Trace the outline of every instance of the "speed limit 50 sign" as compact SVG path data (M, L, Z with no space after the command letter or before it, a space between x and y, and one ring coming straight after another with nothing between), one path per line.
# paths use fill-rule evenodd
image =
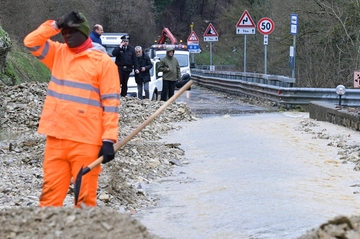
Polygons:
M269 18L262 18L258 21L257 26L257 28L260 33L264 35L268 35L272 33L274 29L275 25L273 21Z

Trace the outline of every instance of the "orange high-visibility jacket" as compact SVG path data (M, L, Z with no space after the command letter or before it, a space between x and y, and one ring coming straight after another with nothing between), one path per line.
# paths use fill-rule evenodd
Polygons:
M92 144L101 145L103 139L108 139L117 141L118 131L118 122L119 118L118 113L120 101L120 81L117 66L106 53L104 47L93 43L93 47L78 54L71 51L66 44L57 42L50 40L51 37L61 32L53 26L54 20L48 20L42 24L34 31L27 35L24 40L24 44L31 52L36 57L51 70L51 80L48 86L47 95L45 100L39 125L38 132L61 139L65 139Z

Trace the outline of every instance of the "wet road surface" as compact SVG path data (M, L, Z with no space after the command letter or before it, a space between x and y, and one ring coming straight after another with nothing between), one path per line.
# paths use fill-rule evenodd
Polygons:
M231 95L224 93L210 91L205 88L196 86L192 86L191 90L184 92L175 102L184 102L190 107L192 112L199 116L203 116L204 117L209 116L229 114L231 115L234 114L257 113L262 112L273 111L273 109L266 107L252 105L244 102L240 97Z
M359 173L353 170L354 165L342 163L336 147L330 147L325 139L312 139L313 135L296 129L304 119L308 117L307 113L288 113L266 113L237 116L219 116L202 118L194 122L182 123L183 128L168 135L164 140L170 143L180 143L186 153L185 157L190 163L176 169L177 176L162 179L158 183L147 185L146 191L151 195L160 198L158 207L146 209L135 215L151 232L164 238L209 239L287 239L296 238L338 215L352 215L360 213L360 197L353 185L359 184ZM322 122L323 126L316 130L326 129L330 133L350 135L360 143L360 133L342 127Z
M193 112L200 116L196 122L180 123L182 129L170 133L162 139L169 143L181 143L181 148L185 150L185 158L189 163L175 169L176 176L161 179L158 183L147 185L146 192L160 199L157 207L144 209L135 215L151 232L164 238L187 239L287 239L296 238L338 215L351 215L360 213L360 197L356 189L350 186L360 184L359 173L353 170L354 165L342 163L336 147L329 147L327 140L313 139L312 135L298 129L303 121L308 120L308 113L285 112L281 113L262 113L270 110L266 107L254 106L241 102L242 99L194 87L178 98L176 102L186 102ZM360 143L360 133L325 122L319 122L322 128L316 130L351 136Z

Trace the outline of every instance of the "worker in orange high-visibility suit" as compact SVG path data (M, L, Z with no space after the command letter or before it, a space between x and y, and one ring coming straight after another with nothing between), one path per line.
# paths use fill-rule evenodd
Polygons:
M35 30L27 35L24 40L24 44L31 52L36 57L51 70L51 80L49 84L38 129L39 133L47 135L43 166L44 176L42 191L40 198L40 206L62 206L69 188L71 178L75 178L81 167L85 167L103 154L103 164L113 159L115 155L113 144L117 141L118 131L118 113L120 101L120 81L117 68L102 46L91 41L89 37L90 27L84 15L77 11L73 11L57 20L49 20L44 22ZM98 166L83 176L79 198L79 206L83 203L88 206L96 206L96 195L98 183L98 177L102 167ZM49 39L61 32L65 43L60 43Z

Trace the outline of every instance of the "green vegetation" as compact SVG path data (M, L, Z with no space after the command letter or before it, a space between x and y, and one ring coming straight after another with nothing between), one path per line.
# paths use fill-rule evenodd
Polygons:
M221 52L216 52L212 51L212 64L215 65L237 65L239 62L239 54L234 53L230 54L231 53L223 51ZM194 54L194 60L196 65L210 65L210 50L203 50L202 53L196 54Z
M33 56L26 50L19 47L14 44L14 46L9 53L7 57L7 61L6 65L5 74L6 76L10 77L15 84L19 84L23 82L37 81L38 82L45 82L49 81L50 77L50 72L46 66L44 65L37 59Z

